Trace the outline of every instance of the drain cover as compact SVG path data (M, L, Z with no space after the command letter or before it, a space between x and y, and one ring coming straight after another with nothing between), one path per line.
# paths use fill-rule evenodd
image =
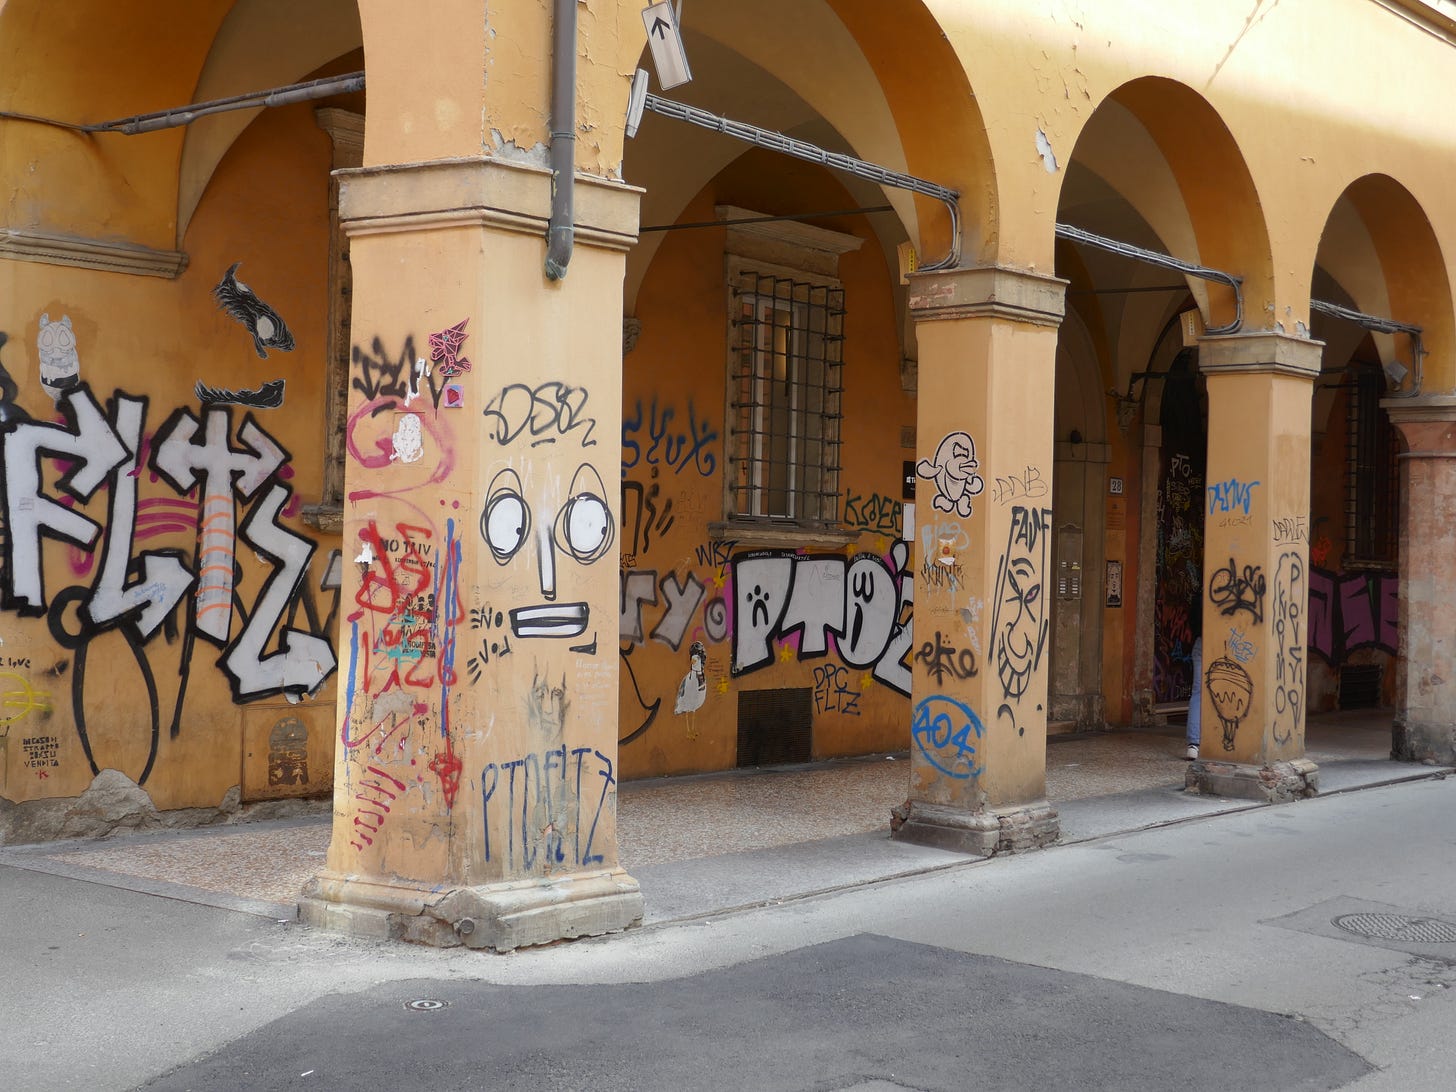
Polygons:
M1416 917L1392 913L1348 913L1332 919L1332 924L1347 932L1373 939L1426 944L1443 944L1456 943L1456 924L1436 919Z
M449 1001L434 999L416 999L404 1003L404 1009L411 1011L421 1012L436 1011L449 1006Z

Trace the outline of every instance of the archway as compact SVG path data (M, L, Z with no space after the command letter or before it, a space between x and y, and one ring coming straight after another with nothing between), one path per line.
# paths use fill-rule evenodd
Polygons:
M1057 220L1104 237L1240 277L1242 299L1224 285L1166 270L1082 244L1058 246L1058 271L1072 280L1068 305L1106 340L1101 356L1108 362L1102 415L1107 424L1110 487L1104 501L1088 509L1089 525L1106 545L1106 571L1093 576L1107 656L1098 673L1109 722L1151 724L1185 707L1192 692L1191 653L1202 598L1203 398L1196 351L1188 350L1178 315L1194 313L1194 330L1254 321L1273 300L1269 242L1254 184L1232 135L1206 100L1189 88L1160 77L1147 77L1124 84L1103 100L1082 129L1062 181ZM1107 595L1106 581L1122 577L1124 593ZM1058 405L1075 394L1059 385Z
M1314 423L1314 484L1309 525L1310 556L1308 705L1311 711L1394 707L1399 721L1414 692L1406 687L1409 672L1428 670L1419 640L1404 646L1401 627L1418 634L1430 627L1419 606L1425 597L1408 591L1430 579L1431 554L1420 544L1429 498L1403 488L1397 455L1402 440L1391 418L1409 418L1402 408L1449 384L1453 309L1445 264L1431 225L1417 200L1400 182L1386 175L1367 175L1349 184L1329 211L1315 260L1310 295L1337 307L1312 306L1311 332L1326 345ZM1402 615L1401 602L1409 602L1411 614ZM1415 535L1402 534L1408 519Z

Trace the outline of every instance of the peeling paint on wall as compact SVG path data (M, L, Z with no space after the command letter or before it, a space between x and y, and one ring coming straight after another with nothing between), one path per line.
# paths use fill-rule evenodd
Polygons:
M1036 144L1037 152L1043 162L1045 170L1050 174L1054 174L1058 169L1058 163L1049 139L1043 130L1038 129L1036 133Z

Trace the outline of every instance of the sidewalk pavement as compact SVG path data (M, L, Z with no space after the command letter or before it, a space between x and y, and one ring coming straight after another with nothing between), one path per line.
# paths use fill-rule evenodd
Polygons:
M646 907L644 926L682 921L965 865L976 859L888 839L888 809L904 801L909 764L904 754L795 766L629 782L618 787L620 860L642 885ZM118 837L100 841L0 848L0 864L278 920L294 919L299 888L323 863L331 828L325 801L317 817ZM1124 731L1052 738L1048 746L1047 791L1060 813L1062 845L1270 805L1183 792L1182 730ZM1321 795L1445 775L1453 770L1390 761L1390 714L1368 711L1311 718L1306 752L1320 767Z

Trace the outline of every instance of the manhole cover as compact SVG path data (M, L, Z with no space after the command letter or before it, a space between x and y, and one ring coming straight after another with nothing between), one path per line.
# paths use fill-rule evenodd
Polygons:
M436 1011L449 1006L449 1001L434 999L416 999L404 1003L404 1009L411 1011L421 1012Z
M1456 943L1456 924L1435 919L1414 917L1400 914L1367 912L1342 915L1332 919L1332 924L1345 931L1369 938L1410 943L1435 944Z

